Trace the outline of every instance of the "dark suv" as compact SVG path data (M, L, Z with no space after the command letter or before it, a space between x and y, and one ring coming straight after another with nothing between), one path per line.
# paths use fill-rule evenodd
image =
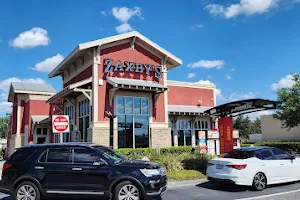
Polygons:
M27 199L34 200L38 200L45 196L52 195L99 195L99 197L105 197L116 200L134 200L154 198L159 198L166 189L167 181L165 170L157 164L144 161L135 161L116 157L102 151L97 145L89 143L66 143L64 144L54 144L32 145L20 148L9 158L3 166L0 190L2 192L13 195L15 199L20 200ZM113 152L115 150L109 149Z

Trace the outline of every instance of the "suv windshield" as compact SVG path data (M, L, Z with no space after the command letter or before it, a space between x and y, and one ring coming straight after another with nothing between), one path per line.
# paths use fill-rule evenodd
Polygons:
M125 160L116 156L111 155L111 153L107 153L110 151L104 151L103 149L96 147L95 148L96 150L100 152L102 156L109 160L111 162L115 164L121 162L123 160Z
M245 159L250 158L255 156L255 152L253 151L249 151L237 150L233 150L231 151L225 155L224 154L224 158L242 159Z

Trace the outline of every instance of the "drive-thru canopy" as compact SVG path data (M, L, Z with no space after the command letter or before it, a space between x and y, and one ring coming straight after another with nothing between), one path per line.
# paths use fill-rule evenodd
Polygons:
M233 117L244 114L266 110L277 109L281 104L280 102L276 101L269 100L265 99L258 98L254 99L251 99L236 101L217 106L205 111L205 113L211 115L209 116L224 117L228 116Z

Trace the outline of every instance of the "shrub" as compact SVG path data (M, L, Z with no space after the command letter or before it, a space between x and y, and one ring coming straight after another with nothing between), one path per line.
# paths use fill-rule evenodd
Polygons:
M299 154L300 152L300 142L256 142L258 143L250 144L242 144L242 147L246 147L251 145L258 146L269 146L278 148L293 154Z
M172 181L173 180L179 181L182 180L186 180L201 179L206 177L200 172L195 170L181 170L177 171L171 171L167 172L168 179Z

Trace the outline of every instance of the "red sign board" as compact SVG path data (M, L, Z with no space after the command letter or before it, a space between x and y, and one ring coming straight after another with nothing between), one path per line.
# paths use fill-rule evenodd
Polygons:
M232 118L230 117L222 117L224 118L220 118L218 122L219 131L220 145L220 154L226 153L232 150L234 142L233 141L233 125Z
M53 133L58 133L69 132L69 116L67 115L53 115L52 118L52 123Z

